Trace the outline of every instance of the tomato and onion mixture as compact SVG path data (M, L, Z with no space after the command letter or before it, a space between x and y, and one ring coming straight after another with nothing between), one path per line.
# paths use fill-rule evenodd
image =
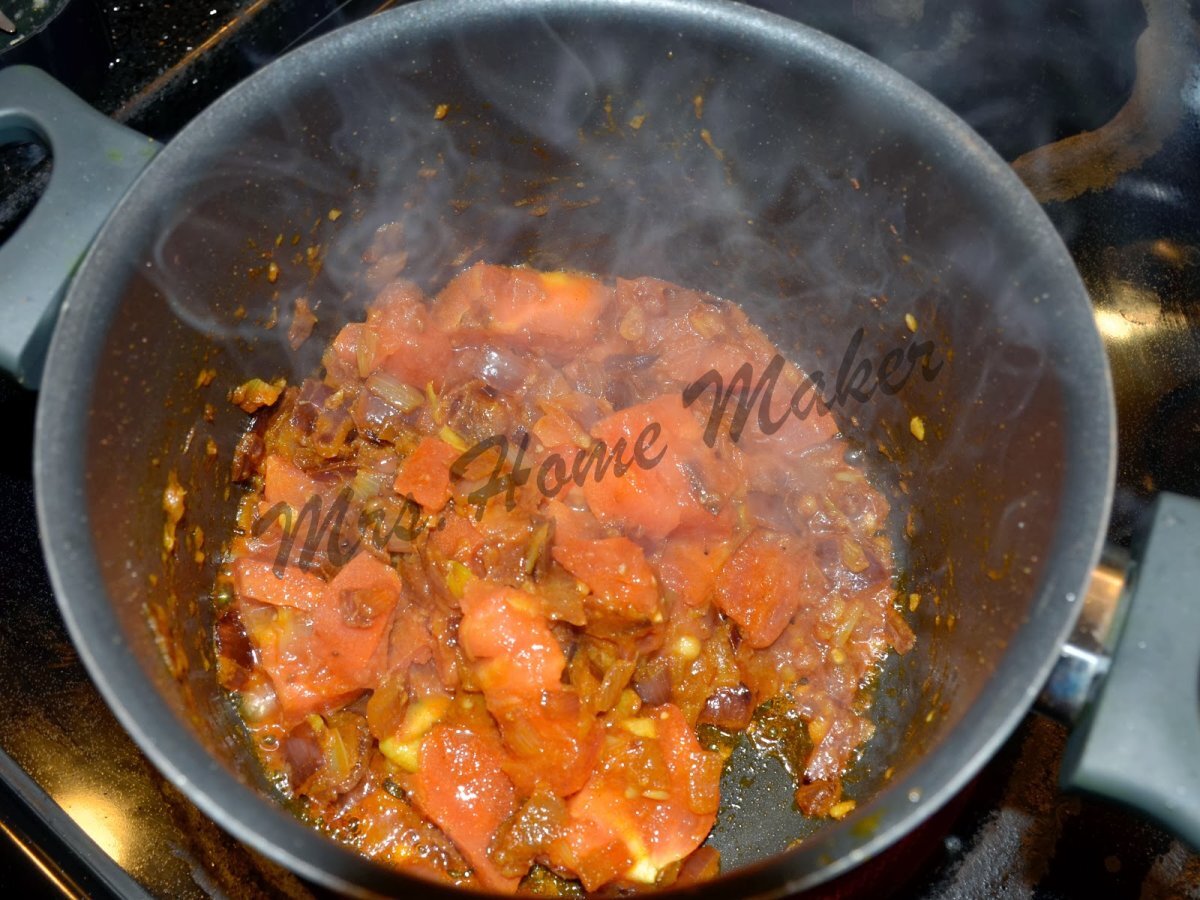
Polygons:
M713 369L727 381L747 362L758 378L778 352L736 305L651 278L606 282L585 275L478 264L457 275L432 299L406 281L385 287L362 322L344 326L324 355L322 376L267 394L234 454L234 478L248 485L217 595L222 601L216 633L219 668L267 770L306 818L369 857L427 877L497 892L616 889L697 881L718 872L717 852L703 845L718 814L720 777L736 734L756 729L756 709L799 723L806 749L793 763L797 806L812 817L845 814L841 778L872 730L863 690L890 649L905 653L914 637L894 605L894 551L884 530L889 504L869 481L827 409L792 416L768 434L752 417L734 442L725 419L710 430L714 391L685 406L684 390ZM805 379L790 363L780 371L774 396L789 398Z

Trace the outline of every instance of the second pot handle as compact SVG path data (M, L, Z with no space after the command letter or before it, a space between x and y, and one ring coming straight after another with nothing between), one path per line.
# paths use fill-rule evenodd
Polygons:
M1200 500L1164 493L1156 501L1150 524L1133 550L1134 566L1129 575L1124 622L1107 675L1072 733L1059 777L1063 786L1105 796L1150 815L1196 849L1200 849Z
M156 142L116 123L96 111L44 72L30 66L13 66L0 70L0 144L39 138L49 146L53 162L48 187L26 219L0 250L0 365L28 387L38 387L45 353L65 288L96 233L136 177L160 148Z

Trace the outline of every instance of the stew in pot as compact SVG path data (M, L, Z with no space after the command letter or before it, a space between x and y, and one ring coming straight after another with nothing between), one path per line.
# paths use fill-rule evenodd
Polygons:
M651 278L608 282L585 275L478 264L455 276L433 299L403 280L383 289L363 322L345 325L324 355L323 373L295 386L251 381L231 398L255 417L235 453L234 476L248 486L217 592L219 670L268 772L305 818L370 857L436 879L508 893L664 885L711 877L720 861L705 842L717 815L721 772L740 733L783 755L796 781L796 803L807 815L841 817L854 807L842 794L842 777L871 732L868 687L888 651L907 652L914 638L896 604L894 546L885 528L890 506L812 389L806 409L786 398L805 397L805 377L734 304Z

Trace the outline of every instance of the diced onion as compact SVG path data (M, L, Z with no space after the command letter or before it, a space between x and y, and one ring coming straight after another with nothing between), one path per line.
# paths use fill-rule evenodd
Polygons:
M439 694L435 694L415 701L408 707L404 721L397 736L402 741L423 737L445 715L450 705L450 698Z
M401 412L409 412L421 405L426 400L421 392L387 372L379 371L370 375L366 382L367 389Z
M368 329L362 336L355 349L357 367L359 376L365 378L370 374L374 364L375 351L378 341L376 333Z
M455 560L450 560L447 565L447 570L445 578L447 587L456 598L462 598L468 585L474 579L474 575L467 566Z
M358 501L363 502L378 496L385 490L390 481L394 479L394 475L365 468L357 469L351 484L351 492Z
M594 701L594 706L598 711L605 712L616 705L622 693L636 669L636 663L632 660L616 660L608 669L601 684Z
M658 878L659 870L650 862L648 858L644 857L636 862L624 875L628 880L645 884L654 884Z

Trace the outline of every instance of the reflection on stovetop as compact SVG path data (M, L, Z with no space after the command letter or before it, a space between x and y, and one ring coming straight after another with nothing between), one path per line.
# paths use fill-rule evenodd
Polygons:
M1177 53L1195 67L1196 27L1183 0L1062 0L1041 4L1004 0L761 0L758 5L826 30L893 65L951 106L1024 173L1098 150L1072 136L1088 132L1107 140L1110 119L1144 129L1138 158L1100 167L1101 188L1081 189L1069 179L1032 184L1067 242L1096 304L1097 318L1112 364L1119 414L1119 480L1110 538L1124 545L1149 501L1159 489L1200 495L1200 151L1200 91L1194 77L1177 85L1178 104L1135 117L1125 102L1149 76L1170 81L1173 73L1144 69ZM51 797L90 838L43 842L31 828L5 828L35 853L41 843L45 867L92 894L128 892L133 882L84 872L98 847L153 896L320 896L320 892L231 840L155 772L105 708L69 644L47 583L36 532L29 464L34 397L0 380L0 410L15 441L0 458L0 539L8 552L0 631L0 746L34 781L12 789L33 807ZM900 896L950 898L1200 897L1200 861L1160 831L1113 807L1061 794L1055 784L1066 731L1048 720L1030 716L977 780L920 839L906 843L916 876L895 890ZM96 39L108 59L101 79L74 86L104 112L165 140L228 87L287 48L334 25L394 4L389 0L175 0L72 0L94 6L107 32ZM0 148L0 239L10 232L42 186L50 165L39 147ZM1135 62L1134 46L1150 19L1163 24ZM0 823L18 822L8 792L0 791ZM1037 148L1056 142L1049 158Z

